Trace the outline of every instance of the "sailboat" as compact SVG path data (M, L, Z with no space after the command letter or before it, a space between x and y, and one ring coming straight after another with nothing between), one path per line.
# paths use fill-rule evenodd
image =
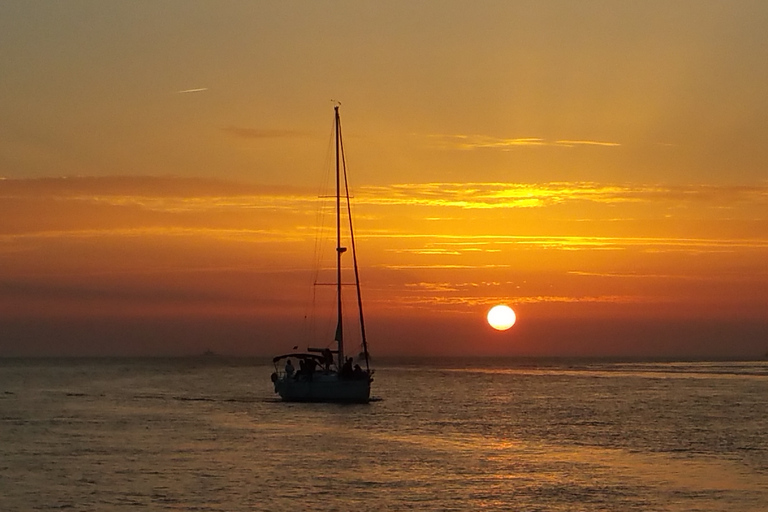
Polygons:
M333 348L307 348L307 352L294 352L273 357L275 371L271 376L275 391L283 401L302 402L369 403L373 378L366 336L355 241L352 224L349 190L341 131L341 124L338 104L334 110L336 190L335 198L336 232L336 318L337 324ZM346 206L348 229L354 275L362 350L360 357L364 360L365 370L358 365L353 366L353 359L345 356L345 329L342 312L342 257L348 250L342 246L342 206ZM297 360L300 364L298 370L292 365L291 360Z

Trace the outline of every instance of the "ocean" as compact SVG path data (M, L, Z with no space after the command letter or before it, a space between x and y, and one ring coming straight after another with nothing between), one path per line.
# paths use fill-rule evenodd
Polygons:
M387 361L377 365L372 393L376 399L368 405L288 404L277 401L269 377L274 368L262 360L214 358L180 359L8 359L0 361L0 510L7 512L43 510L105 511L162 510L228 511L375 510L655 511L768 511L768 362L628 362L573 360L491 360Z

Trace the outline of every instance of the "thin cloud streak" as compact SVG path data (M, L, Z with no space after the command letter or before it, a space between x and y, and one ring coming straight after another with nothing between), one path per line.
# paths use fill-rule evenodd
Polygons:
M631 249L649 252L719 253L741 251L768 251L768 239L732 239L653 237L628 237L613 236L609 237L593 236L589 237L575 236L529 236L484 234L480 235L450 235L434 233L426 234L392 233L361 234L361 238L422 239L428 241L422 248L410 248L393 250L393 252L405 252L423 255L451 255L455 253L480 252L487 253L500 252L494 248L513 246L521 248L562 250L562 251L627 250ZM443 268L443 265L422 265L417 268ZM467 244L476 243L478 251L470 251Z
M761 248L768 247L768 239L717 239L695 238L647 237L614 237L588 236L545 236L484 234L480 235L455 235L435 233L410 233L390 232L388 233L371 233L365 234L365 238L403 238L456 240L456 245L466 245L474 239L479 245L491 243L500 244L511 244L516 243L537 245L542 244L556 243L580 245L601 245L622 242L642 245L656 243L661 243L677 245L730 245L740 247L756 247ZM446 245L453 245L449 241Z
M449 265L451 264L441 265L437 264L433 265L403 264L405 265L388 265L379 265L380 268L384 268L392 270L405 270L422 269L426 270L435 269L481 269L504 268L511 268L513 265L505 264L494 264L472 265Z
M427 183L403 183L381 186L359 186L354 192L354 205L450 207L463 209L532 208L559 205L571 202L586 202L609 205L632 203L696 204L718 206L730 206L739 204L768 205L768 185L742 186L718 186L700 185L678 186L640 184L603 184L591 182L510 183L506 182L431 182ZM299 203L317 202L318 198L310 189L294 187L267 188L224 181L180 178L117 177L113 178L67 178L32 180L3 180L0 184L0 198L52 196L81 201L102 202L112 204L136 204L148 208L163 210L260 206L293 208ZM299 133L284 131L257 131L264 137Z
M209 91L208 90L207 86L203 88L196 88L177 91L176 90L176 94L181 94L196 93L200 92Z
M148 176L85 176L18 179L1 179L0 184L0 197L6 198L47 197L63 198L112 197L195 198L261 196L310 195L309 189L296 186L263 186L228 180L213 178L195 178L175 176Z
M622 145L620 143L612 142L597 141L585 140L558 140L553 144L560 146L572 147L577 146L594 146L613 147L617 147Z
M503 138L476 134L434 134L426 136L429 140L437 141L438 147L443 149L456 150L494 149L504 151L522 147L545 147L572 148L578 146L614 147L622 146L619 142L570 139L551 141L538 137Z
M114 206L138 206L144 209L157 212L200 212L231 209L236 210L287 210L294 211L304 205L316 203L317 199L309 196L293 195L257 195L255 196L214 197L183 197L177 198L133 196L96 196L74 197L73 200L86 201Z
M516 296L508 295L497 297L457 295L446 295L449 289L438 295L420 295L416 293L410 296L400 296L396 305L391 307L432 308L439 306L484 306L496 303L508 303L516 305L549 304L665 304L675 301L667 297L634 296L620 295L571 296L559 295L520 295Z
M166 227L107 228L103 229L79 229L52 231L45 231L17 234L0 234L0 242L10 242L23 240L66 239L102 239L108 237L142 238L151 237L202 237L220 239L238 240L256 243L289 242L304 241L311 237L305 233L295 232L288 232L284 230L209 228L187 228L168 226Z
M674 274L644 273L639 273L599 272L576 271L568 271L567 274L578 276L589 277L631 279L654 279L692 281L702 282L729 281L748 281L753 282L758 279L768 276L768 274L754 274L745 275L729 273L719 273L716 275L696 275Z
M563 204L567 202L587 202L604 204L641 203L706 203L728 206L738 203L768 204L768 186L703 186L627 185L603 184L591 182L556 182L535 184L484 182L458 183L435 182L431 183L404 183L385 186L359 186L355 199L357 204L368 204L392 206L435 206L454 207L463 209L532 208Z

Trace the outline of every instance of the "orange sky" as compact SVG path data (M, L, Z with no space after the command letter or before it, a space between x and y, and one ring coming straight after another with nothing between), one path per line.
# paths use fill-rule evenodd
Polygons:
M31 2L0 5L0 157L0 355L138 355L195 354L208 348L230 354L272 354L298 345L326 345L332 328L322 314L327 287L313 287L316 252L317 224L330 221L320 196L327 193L333 99L340 100L373 354L606 355L761 357L768 349L768 204L767 94L768 6L761 2L650 2L622 5L606 2L300 2L137 2L124 4ZM487 308L502 301L516 308L518 325L500 334L484 324Z

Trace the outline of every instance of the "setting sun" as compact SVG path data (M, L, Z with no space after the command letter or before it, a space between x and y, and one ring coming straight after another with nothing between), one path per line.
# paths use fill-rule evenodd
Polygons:
M490 309L487 315L487 320L490 326L497 330L503 331L512 327L516 321L516 314L511 308L505 305L496 305Z

